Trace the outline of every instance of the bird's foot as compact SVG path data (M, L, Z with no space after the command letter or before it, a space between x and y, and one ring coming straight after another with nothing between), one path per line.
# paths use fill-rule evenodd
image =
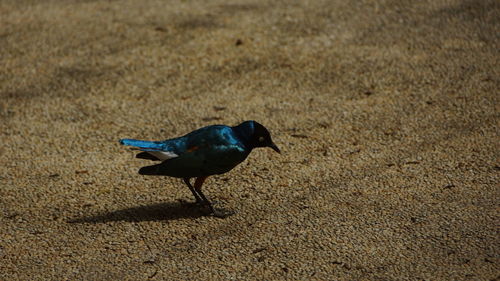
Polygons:
M222 203L218 201L211 202L213 203L207 203L203 201L198 201L198 200L194 202L182 199L178 199L179 202L184 205L189 205L192 207L201 208L206 209L205 215L209 216L213 216L219 218L226 218L235 214L236 212L230 210L224 209L216 209L211 205L216 205Z
M226 218L235 214L236 212L230 210L220 209L213 209L213 211L209 214L212 216L219 218Z

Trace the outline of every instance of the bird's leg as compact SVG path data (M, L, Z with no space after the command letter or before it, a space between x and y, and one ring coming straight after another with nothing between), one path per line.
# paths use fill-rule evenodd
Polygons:
M235 213L232 212L226 213L215 210L210 202L202 192L201 189L202 186L207 177L198 177L195 181L194 187L192 186L190 182L190 178L183 178L184 181L191 191L195 197L198 204L202 204L207 205L209 209L211 214L216 217L222 218L226 218L226 217L231 215Z
M183 178L184 181L189 188L193 195L194 195L196 202L196 203L200 204L204 202L204 200L198 194L194 188L191 184L190 182L190 178Z
M206 197L202 192L201 189L202 186L207 177L197 177L195 181L194 188L199 195L203 200L204 202L209 208L212 214L216 214L216 212L209 200Z

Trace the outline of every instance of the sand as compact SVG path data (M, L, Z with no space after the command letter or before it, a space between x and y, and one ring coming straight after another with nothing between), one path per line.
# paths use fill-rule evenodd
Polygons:
M499 202L499 57L500 3L494 0L370 1L251 1L118 1L2 0L0 6L0 280L453 280L496 280L500 277ZM282 152L281 156L268 148L255 150L246 161L229 173L209 178L203 190L220 208L236 212L225 220L205 215L193 203L192 195L179 179L139 176L136 171L149 162L134 158L134 153L118 144L120 137L159 140L179 136L211 123L234 125L253 118L268 127Z

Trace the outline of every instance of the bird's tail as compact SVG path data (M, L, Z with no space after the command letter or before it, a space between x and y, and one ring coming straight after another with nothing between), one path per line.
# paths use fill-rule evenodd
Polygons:
M157 150L161 150L162 146L161 142L152 141L148 141L131 139L120 139L120 144L124 145L133 146L145 151L148 150L153 150L151 151Z

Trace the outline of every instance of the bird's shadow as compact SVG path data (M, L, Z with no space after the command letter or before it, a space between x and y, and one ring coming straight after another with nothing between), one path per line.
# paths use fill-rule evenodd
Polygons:
M186 218L196 218L204 216L207 214L203 207L193 203L179 202L171 203L160 203L122 209L91 216L72 219L68 220L68 223L101 223L123 221L128 222L151 221L165 221Z

